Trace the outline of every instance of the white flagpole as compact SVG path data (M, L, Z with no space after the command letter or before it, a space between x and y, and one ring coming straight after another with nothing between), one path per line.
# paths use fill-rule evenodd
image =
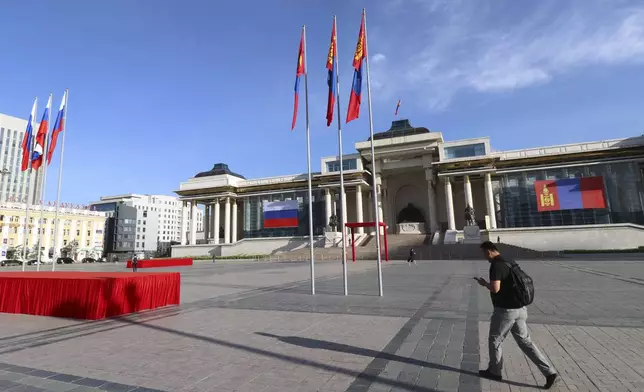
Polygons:
M376 239L377 261L379 296L383 296L382 271L382 264L380 237L380 227L379 225L381 217L379 216L378 201L378 196L376 178L376 174L374 140L371 97L369 60L368 57L369 52L368 49L367 24L366 19L366 10L363 9L365 40L365 51L368 55L365 56L366 64L367 94L368 102L369 124L371 145L372 171L373 194L374 208L374 214L376 222ZM387 230L386 224L382 230Z
M31 139L28 148L28 163L26 179L27 197L25 220L23 241L22 258L22 271L25 272L26 262L25 258L28 256L27 247L28 229L29 225L31 201L31 194L32 190L31 181L31 176L33 173L31 162L34 142L33 131L37 110L37 97L36 97L30 118L31 123L28 127L31 125Z
M340 199L341 207L341 217L342 241L342 255L343 277L343 284L344 296L348 295L347 269L346 228L346 199L344 181L342 134L340 107L340 99L339 66L339 62L337 53L337 33L336 16L334 16L333 25L335 32L335 40L334 45L336 45L334 49L336 53L335 58L336 86L337 120L338 126L338 146L340 165L340 188L341 195Z
M308 180L308 194L309 204L308 208L309 212L310 262L311 295L315 295L315 270L314 247L313 218L312 180L311 161L310 135L309 116L308 87L308 78L307 57L306 48L307 50L306 35L306 26L303 26L303 31L304 43L303 47L304 57L304 74L305 96L306 120L306 130L307 152Z
M43 152L41 156L41 165L43 172L43 179L40 198L42 201L40 204L40 214L38 231L39 229L37 264L37 271L40 270L42 247L42 238L44 234L44 227L43 223L44 211L44 202L46 195L47 163L48 138L50 130L52 105L52 95L50 92L48 104L48 120L43 147Z
M52 271L55 271L55 267L57 262L58 246L57 242L58 236L59 219L58 219L60 204L60 198L62 179L62 174L64 155L65 139L67 124L68 100L68 89L66 89L63 97L64 103L63 121L60 159L56 201L54 223L53 259L52 266Z

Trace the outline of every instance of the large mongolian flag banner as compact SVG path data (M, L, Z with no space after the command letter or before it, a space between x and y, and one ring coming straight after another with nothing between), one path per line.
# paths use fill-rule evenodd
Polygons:
M543 180L535 182L535 187L538 211L541 212L565 210L578 209L601 209L606 208L603 179L601 176L595 177L572 178L556 180Z
M299 226L298 214L299 208L299 204L297 200L286 200L288 201L270 202L263 202L264 218L264 228L291 228Z

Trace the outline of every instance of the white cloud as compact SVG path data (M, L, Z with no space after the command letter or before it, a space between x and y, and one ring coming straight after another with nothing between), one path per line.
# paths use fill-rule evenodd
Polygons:
M371 60L372 64L376 64L386 61L387 57L384 54L380 53L376 53L376 54L372 56Z
M473 0L446 1L397 0L395 4L400 13L393 23L399 23L401 17L411 19L399 29L385 22L377 27L382 31L392 30L391 37L381 36L377 54L372 57L372 78L378 82L373 84L385 98L403 93L413 94L434 109L444 109L460 90L488 93L503 92L548 83L561 75L592 65L612 65L644 62L644 4L638 1L606 0L545 0L529 5L508 0L494 4ZM385 59L396 58L395 65Z

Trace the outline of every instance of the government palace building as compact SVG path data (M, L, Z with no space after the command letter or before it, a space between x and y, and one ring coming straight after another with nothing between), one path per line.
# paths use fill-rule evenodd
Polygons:
M424 234L429 236L427 244L460 244L473 235L478 240L492 240L536 250L627 249L644 246L644 189L642 185L644 154L644 137L639 137L505 151L493 151L489 137L445 141L442 134L422 127L413 127L408 120L393 121L390 130L374 134L376 184L379 214L386 226L388 235ZM202 172L182 183L176 192L187 207L184 214L197 214L198 209L204 209L204 231L198 233L195 224L183 228L182 243L172 248L175 256L266 254L307 246L309 239L308 174L301 174L249 179L222 164L216 164L210 171ZM337 157L321 158L321 172L312 174L313 198L313 225L316 247L338 246L338 228L329 225L342 217L339 165L343 165L346 200L346 222L374 222L371 140L355 143L356 153L344 155L342 164ZM375 228L356 229L356 244L375 234Z

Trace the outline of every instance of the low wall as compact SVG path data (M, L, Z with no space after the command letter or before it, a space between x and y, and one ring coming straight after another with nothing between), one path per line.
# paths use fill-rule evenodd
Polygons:
M632 224L608 224L604 225L561 226L530 228L492 229L488 231L490 240L496 242L499 236L502 243L514 245L539 251L580 250L597 250L628 249L637 248L644 245L644 227Z
M276 254L306 248L309 244L309 237L278 237L276 238L266 238L244 239L234 244L214 244L175 246L172 247L172 257L209 256L257 255ZM314 247L324 247L325 240L323 236L314 238Z

